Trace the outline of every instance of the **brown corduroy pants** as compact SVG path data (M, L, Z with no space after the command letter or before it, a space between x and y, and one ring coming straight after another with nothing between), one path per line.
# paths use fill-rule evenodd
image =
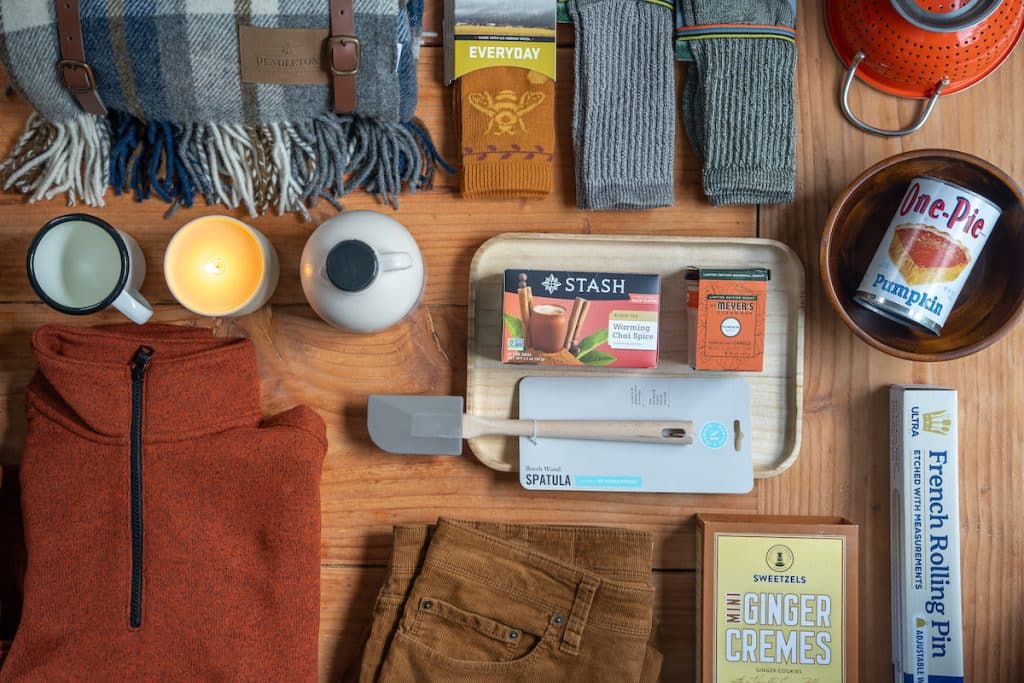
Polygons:
M395 527L393 555L376 606L358 677L359 683L491 683L524 682L650 683L658 680L662 656L653 646L653 589L650 584L652 541L650 534L622 529L492 524L441 519L436 526Z

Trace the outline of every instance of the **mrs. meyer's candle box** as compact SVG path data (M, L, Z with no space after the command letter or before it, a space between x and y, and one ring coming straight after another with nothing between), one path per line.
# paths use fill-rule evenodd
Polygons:
M654 274L508 269L504 273L501 359L503 363L567 366L603 366L629 368L655 368L658 362L660 291L660 275Z
M696 370L760 372L763 368L766 322L766 300L770 270L763 268L691 268L686 271L687 287L688 355L690 365Z
M799 517L728 514L701 515L697 516L699 644L697 669L699 681L705 683L743 681L781 683L857 683L858 679L858 526L838 517Z
M929 386L896 386L890 388L892 509L891 520L892 605L894 682L899 683L955 683L963 681L963 653L960 563L957 433L957 394L955 390Z

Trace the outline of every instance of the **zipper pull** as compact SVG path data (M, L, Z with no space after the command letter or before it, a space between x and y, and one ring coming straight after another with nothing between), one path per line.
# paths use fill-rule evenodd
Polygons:
M151 347L145 346L141 346L136 352L133 358L130 366L133 380L140 380L144 374L147 366L155 352Z

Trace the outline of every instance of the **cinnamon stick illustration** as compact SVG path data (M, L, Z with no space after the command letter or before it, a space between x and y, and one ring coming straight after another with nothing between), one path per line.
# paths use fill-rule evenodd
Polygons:
M577 297L574 302L570 313L566 329L566 333L561 348L568 351L573 340L576 328L578 324L584 301L584 298Z
M519 285L518 292L522 325L524 341L524 349L531 349L531 343L529 329L529 322L533 306L532 289L526 284L527 280L527 276L524 272L519 275Z
M569 327L563 349L567 350L574 354L578 348L577 343L577 339L583 326L590 307L590 301L581 298L577 298L574 304L572 317L570 318Z
M575 354L578 350L578 343L577 338L580 334L589 311L590 305L590 301L584 300L578 322L573 333L573 338L570 345L571 352Z

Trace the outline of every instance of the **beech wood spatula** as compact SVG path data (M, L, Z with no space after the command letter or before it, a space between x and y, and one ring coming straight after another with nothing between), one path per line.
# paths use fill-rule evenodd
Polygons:
M484 418L463 413L463 397L403 395L370 395L368 405L368 428L371 439L380 449L397 454L436 454L461 455L463 439L491 435L681 445L692 444L693 423L689 421L644 420L624 421L590 420L525 420Z

